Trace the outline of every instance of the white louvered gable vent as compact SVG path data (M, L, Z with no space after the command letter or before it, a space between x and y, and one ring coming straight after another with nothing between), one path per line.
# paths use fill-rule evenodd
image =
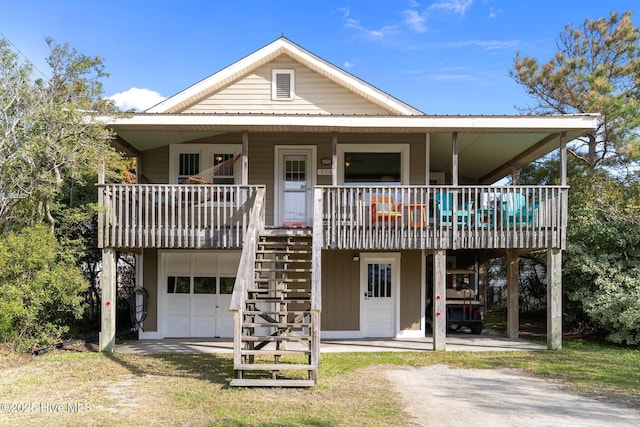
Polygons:
M272 100L293 100L294 96L294 70L273 69L272 72Z

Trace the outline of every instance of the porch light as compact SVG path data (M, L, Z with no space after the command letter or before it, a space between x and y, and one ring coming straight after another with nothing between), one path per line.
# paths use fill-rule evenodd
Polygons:
M355 262L359 262L360 258L359 255L355 254L352 256L352 260Z

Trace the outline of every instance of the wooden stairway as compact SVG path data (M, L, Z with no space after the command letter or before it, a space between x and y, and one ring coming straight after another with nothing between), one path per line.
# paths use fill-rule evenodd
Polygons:
M314 361L313 350L313 337L320 335L312 333L314 327L311 310L312 229L283 229L274 228L265 230L259 235L255 257L255 278L253 286L247 287L242 312L240 363L234 363L235 379L231 380L230 386L308 387L316 385L318 362Z

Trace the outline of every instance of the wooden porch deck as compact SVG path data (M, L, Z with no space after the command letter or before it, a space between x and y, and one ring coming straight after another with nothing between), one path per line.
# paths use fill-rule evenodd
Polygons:
M321 249L387 250L412 249L526 249L566 248L567 187L505 186L405 186L399 187L379 186L339 187L316 187L314 191L314 225L315 238L321 236ZM154 185L101 185L99 189L99 248L182 248L239 249L243 246L256 192L262 186Z

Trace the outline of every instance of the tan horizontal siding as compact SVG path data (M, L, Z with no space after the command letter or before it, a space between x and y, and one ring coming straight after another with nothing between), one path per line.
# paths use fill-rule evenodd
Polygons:
M378 114L385 115L389 112L383 108L350 91L325 77L283 55L266 65L259 68L251 74L237 81L183 111L187 113L269 113L292 114ZM275 101L271 99L271 82L273 69L295 69L295 99L288 101Z

